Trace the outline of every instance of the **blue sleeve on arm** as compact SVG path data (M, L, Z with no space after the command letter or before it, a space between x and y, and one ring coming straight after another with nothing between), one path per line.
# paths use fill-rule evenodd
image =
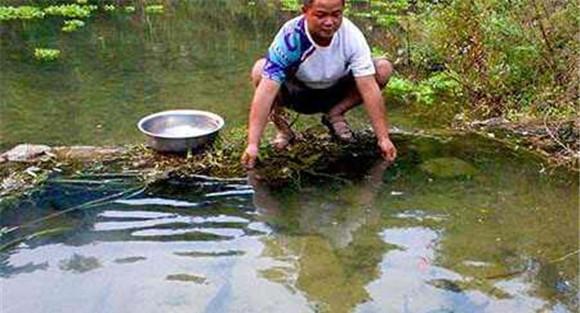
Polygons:
M303 31L303 23L298 23L298 25L286 25L278 34L275 38L268 51L266 58L266 63L263 70L263 76L271 79L281 84L285 81L289 72L297 68L301 62L302 55L312 46Z

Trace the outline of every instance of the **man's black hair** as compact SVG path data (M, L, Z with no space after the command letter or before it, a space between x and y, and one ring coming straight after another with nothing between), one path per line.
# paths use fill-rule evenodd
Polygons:
M309 6L313 4L315 0L302 0L302 5L307 6ZM346 3L346 0L342 0L343 5L347 4Z

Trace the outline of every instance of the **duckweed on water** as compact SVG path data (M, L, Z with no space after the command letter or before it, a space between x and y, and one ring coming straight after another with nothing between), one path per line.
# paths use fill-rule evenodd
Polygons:
M163 5L149 5L145 7L145 12L151 14L160 14L164 12L164 8Z
M115 5L106 5L103 7L104 11L109 12L115 11L116 9Z
M61 52L57 49L37 48L36 48L34 52L34 55L37 60L46 61L51 61L55 60L59 57Z
M0 6L0 21L14 20L19 19L26 19L43 18L45 14L42 10L36 7L28 6L13 7L9 6L8 7Z
M44 12L49 15L62 16L74 18L78 18L89 17L93 11L97 10L98 7L94 5L86 5L71 4L67 5L50 6L44 9Z
M75 19L71 20L65 20L64 22L64 26L62 27L62 31L67 32L73 32L84 26L85 24L86 23L81 20Z
M298 2L291 0L283 0L281 1L280 1L282 6L282 10L291 12L298 11L300 8Z
M40 19L45 17L46 15L67 17L74 19L64 21L64 26L60 29L64 32L72 32L76 31L80 28L85 26L85 22L78 18L86 18L92 15L99 7L96 5L87 5L87 0L76 0L76 4L56 5L49 6L45 8L41 8L32 6L21 6L17 7L7 6L0 6L0 21L17 20ZM60 51L55 49L36 48L34 52L35 59L43 61L53 61L60 57ZM162 14L164 11L164 5L149 5L145 7L146 14ZM106 12L116 11L117 7L112 4L102 5L102 9ZM134 6L126 6L123 8L125 13L134 13L136 10Z
M32 6L21 6L17 7L7 6L0 6L0 21L32 19L39 18L43 18L47 15L56 16L60 16L72 18L86 18L92 15L93 12L100 8L96 5L86 5L86 0L78 0L77 4L55 5L44 8ZM145 12L149 14L160 14L164 13L164 5L149 5L145 7ZM106 12L112 12L117 10L117 7L113 4L107 4L102 6L102 10ZM122 8L125 13L134 13L137 9L133 6L126 6Z

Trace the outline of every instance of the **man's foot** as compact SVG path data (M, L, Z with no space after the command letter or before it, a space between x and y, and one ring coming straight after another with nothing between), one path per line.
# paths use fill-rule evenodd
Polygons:
M343 142L350 143L354 141L354 137L353 133L345 119L343 115L333 116L323 115L321 121L329 130L332 136L337 139Z
M295 135L292 131L290 132L283 132L278 130L275 137L271 142L275 149L279 150L283 150L294 140L296 136Z

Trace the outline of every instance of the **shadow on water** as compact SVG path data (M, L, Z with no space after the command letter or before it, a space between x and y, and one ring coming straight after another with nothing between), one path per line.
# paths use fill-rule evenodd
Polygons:
M77 312L104 311L249 312L575 312L577 307L578 198L574 196L578 186L573 177L541 175L541 166L527 156L509 151L485 140L464 136L440 138L414 138L400 144L401 157L393 166L375 159L329 164L329 169L348 180L321 180L321 175L305 181L300 188L271 189L250 173L249 179L171 181L142 190L134 180L100 185L73 184L57 177L25 199L1 202L0 220L3 232L0 265L5 312L61 311L74 307Z

